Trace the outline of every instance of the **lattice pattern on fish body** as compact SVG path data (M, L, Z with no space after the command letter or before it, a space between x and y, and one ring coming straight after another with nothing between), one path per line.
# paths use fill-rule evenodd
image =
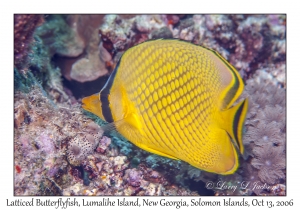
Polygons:
M139 49L127 53L122 69L126 69L126 73L122 74L119 72L122 78L122 82L128 91L128 96L135 104L140 113L142 123L147 137L148 143L163 151L170 150L183 156L195 159L193 152L191 150L197 151L204 146L210 138L209 124L211 119L209 117L213 109L215 94L219 93L219 77L210 69L215 68L214 63L210 62L206 55L199 48L191 45L191 49L186 49L181 46L173 46L181 49L178 54L173 53L177 50L170 47L166 50L162 50L166 46L150 46L145 45ZM207 87L213 85L213 91ZM203 161L210 162L203 157ZM179 63L175 64L176 58Z

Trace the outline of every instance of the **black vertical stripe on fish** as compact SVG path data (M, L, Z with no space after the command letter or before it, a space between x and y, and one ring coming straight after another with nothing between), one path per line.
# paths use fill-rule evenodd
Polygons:
M100 93L100 97L102 112L103 116L105 119L105 121L110 123L113 122L113 119L111 111L109 105L108 96L106 95L102 95L104 94Z
M110 103L108 99L108 95L110 94L110 91L114 81L115 76L119 66L120 62L121 59L120 59L116 67L110 76L108 80L103 88L100 93L100 98L103 117L105 118L105 121L110 122L108 123L114 122L112 115L111 110L109 105Z
M233 129L234 133L234 138L235 138L239 148L241 148L241 146L239 142L238 135L238 126L242 112L243 108L245 104L245 100L238 109L234 117Z

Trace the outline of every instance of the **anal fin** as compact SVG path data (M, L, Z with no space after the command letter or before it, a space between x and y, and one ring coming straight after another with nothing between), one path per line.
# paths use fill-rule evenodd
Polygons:
M145 145L141 144L140 145L136 145L143 149L151 153L153 153L157 155L163 156L171 159L179 160L179 159L173 156L167 154L163 152L159 151L155 149L153 149Z
M150 142L145 135L144 129L142 124L138 116L134 113L129 113L131 114L127 114L125 118L121 120L114 122L114 127L115 125L116 130L129 140L131 142L142 149L143 149L151 153L173 159L178 160L180 160L179 159L166 153L153 148L151 146L147 145L147 142Z

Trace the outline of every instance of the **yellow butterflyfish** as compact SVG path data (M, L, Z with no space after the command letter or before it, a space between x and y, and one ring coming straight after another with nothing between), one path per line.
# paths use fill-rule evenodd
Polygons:
M147 41L130 48L123 54L106 84L100 92L82 100L84 109L95 114L104 120L114 125L116 130L135 145L149 152L166 157L184 161L197 168L210 172L221 174L233 174L239 166L238 152L243 153L242 131L249 103L246 99L233 106L233 104L241 94L244 88L243 82L237 70L217 52L185 41L173 39L169 40L160 39Z

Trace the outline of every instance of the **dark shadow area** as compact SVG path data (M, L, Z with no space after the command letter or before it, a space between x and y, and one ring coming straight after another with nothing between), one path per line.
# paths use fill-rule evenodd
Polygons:
M72 91L73 96L77 99L91 95L99 92L105 84L109 77L109 75L105 76L103 76L96 80L90 82L86 82L82 83L75 81L70 81L64 78L63 81L63 85Z
M207 189L205 185L207 184L202 181L197 181L199 182L190 179L189 182L189 189L192 191L197 191L199 195L204 196L214 196L215 194L213 190L211 190Z

